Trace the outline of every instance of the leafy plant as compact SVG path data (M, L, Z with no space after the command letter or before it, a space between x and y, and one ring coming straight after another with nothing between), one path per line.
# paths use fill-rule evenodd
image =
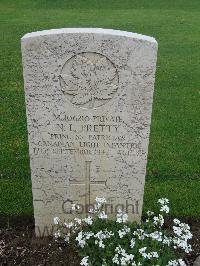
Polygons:
M88 216L83 219L75 218L73 222L62 224L58 217L54 217L54 223L59 227L55 235L56 241L63 238L66 242L75 241L78 247L79 253L82 258L80 265L87 266L112 266L117 265L148 266L152 265L161 266L186 266L185 262L181 259L176 257L177 251L189 253L192 249L190 244L188 242L192 237L189 226L185 223L181 223L178 219L174 219L174 223L172 233L164 229L164 215L169 212L169 201L165 198L159 199L160 206L160 212L158 216L155 216L153 212L149 211L147 213L147 219L139 225L139 224L128 221L128 215L120 210L118 210L117 216L115 221L109 220L107 215L104 211L103 208L106 201L104 198L96 198L96 203L93 209L90 210ZM77 205L73 205L72 208L75 211L80 207Z

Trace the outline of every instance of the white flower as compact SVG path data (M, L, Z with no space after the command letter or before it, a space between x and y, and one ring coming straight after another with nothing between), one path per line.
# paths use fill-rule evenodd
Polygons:
M192 250L191 245L188 244L188 240L192 238L192 234L191 234L189 225L184 223L180 223L180 221L178 220L174 223L178 225L177 226L173 226L173 230L175 235L176 236L172 239L174 246L175 249L179 248L183 250L187 253L191 252Z
M118 232L120 238L124 238L122 237L124 236L128 233L130 232L130 228L126 226L124 226L121 231L120 229Z
M99 213L98 217L101 219L107 219L108 218L107 214L103 211Z
M89 265L88 260L89 256L85 256L87 257L84 257L81 261L80 265L84 266L88 266Z
M94 235L94 237L100 240L109 238L115 234L111 231L106 231L108 230L102 231L103 230L100 231Z
M185 262L181 259L177 259L179 260L170 260L167 265L168 266L186 266Z
M161 212L169 213L169 209L168 205L163 205L160 209Z
M157 226L161 226L162 227L164 223L164 219L162 215L160 213L158 217L156 216L153 217L153 223Z
M164 235L163 244L164 244L168 246L170 246L171 242L172 242L172 238L165 236Z
M112 260L112 262L118 265L127 266L125 265L130 265L131 262L133 262L134 256L135 255L126 253L126 251L119 245L120 246L116 247L115 251L116 253Z
M158 241L159 242L163 241L162 240L162 232L156 231L149 234L149 236L153 239Z
M121 212L123 211L119 209L117 215L117 221L116 219L117 223L125 223L128 219L128 214Z
M106 203L106 199L103 197L96 197L95 201L101 203Z
M162 198L157 201L162 205L169 204L169 200L166 198Z
M69 232L66 236L65 234L64 241L68 243L70 239L70 234Z
M79 218L74 218L74 221L78 224L80 225L82 222L83 221Z
M132 238L130 243L130 247L133 248L135 245L135 238Z
M147 247L144 247L139 249L139 253L145 258L150 258L148 257L148 253L146 253L146 251Z
M161 208L160 211L162 212L169 213L169 206L167 205L169 202L169 200L165 198L162 198L157 201L161 204Z
M59 224L60 220L60 218L58 217L54 217L53 221L54 219L54 224L57 225Z
M149 235L145 233L143 229L137 229L137 230L133 232L133 235L137 236L139 240L142 240L143 241L145 237L148 237Z
M92 232L84 232L84 235L85 239L90 239L93 235L94 237L94 233Z
M181 259L178 259L179 265L182 266L186 266L185 262Z
M88 216L88 217L83 219L84 222L89 225L92 225L93 221L92 217Z
M174 248L176 249L178 248L182 249L187 253L191 252L192 250L191 245L187 243L187 240L176 237L173 239Z
M119 255L118 254L114 254L116 255L112 258L112 262L118 265L119 265L119 258L118 260Z
M145 258L149 259L154 258L159 258L159 257L158 253L154 251L152 252L146 253L146 251L147 247L142 247L144 248L139 249L140 254Z
M179 223L180 225L180 221L178 219L174 219L173 222L178 225Z
M182 234L182 229L180 227L174 226L173 225L173 229L174 233L178 236L181 236Z
M78 234L77 238L76 236L76 241L77 241L79 246L82 248L85 246L86 242L85 238L84 240L84 235L82 231L81 230Z
M54 233L54 237L57 238L61 237L61 233L60 230L58 230Z
M147 248L148 247L142 247L144 248L140 248L139 251L141 254L145 252Z
M70 222L71 223L64 223L64 225L65 227L70 229L71 228L74 226L74 223Z
M153 258L159 258L159 256L157 252L151 252Z
M105 248L105 245L104 245L102 240L100 240L99 243L99 247L101 248Z

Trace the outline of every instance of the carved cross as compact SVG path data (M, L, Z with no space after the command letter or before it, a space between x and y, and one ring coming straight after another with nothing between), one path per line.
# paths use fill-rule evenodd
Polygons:
M91 204L91 198L90 200L91 192L91 185L96 184L102 184L106 185L106 181L99 181L91 180L91 165L92 161L85 161L85 176L84 181L74 181L71 183L69 184L76 185L85 185L85 205L88 206Z

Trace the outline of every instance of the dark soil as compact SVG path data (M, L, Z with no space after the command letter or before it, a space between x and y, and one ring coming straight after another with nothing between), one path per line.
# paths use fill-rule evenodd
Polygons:
M31 266L58 265L75 266L80 265L80 260L74 246L61 247L50 237L36 238L34 231L34 221L33 217L27 216L5 217L0 216L0 266L9 265L27 265Z
M33 217L29 216L14 216L10 217L0 215L0 265L26 265L33 266L56 265L76 266L80 265L80 260L76 251L75 247L72 245L65 247L60 246L50 237L36 238L34 232L34 221ZM192 247L193 245L193 252L185 257L185 261L192 266L194 261L199 254L200 256L200 219L190 218L180 218L180 220L186 222L191 226L191 230L193 234ZM168 218L166 225L168 227L171 223L172 219Z

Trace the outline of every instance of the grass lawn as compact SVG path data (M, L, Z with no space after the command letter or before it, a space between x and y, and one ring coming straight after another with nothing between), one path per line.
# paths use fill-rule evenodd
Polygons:
M25 33L45 29L68 27L98 27L118 29L141 33L155 37L159 43L159 47L154 100L147 172L147 183L145 189L145 209L154 207L153 201L154 197L167 196L174 202L173 215L189 215L200 216L200 211L198 207L200 199L200 143L199 139L200 131L200 95L199 84L200 62L200 51L199 47L200 39L200 0L170 0L166 1L162 0L78 0L41 0L0 0L1 35L0 40L1 49L0 74L0 112L1 116L0 127L1 145L0 154L0 213L32 213L32 205L29 163L22 71L20 45L20 39Z

